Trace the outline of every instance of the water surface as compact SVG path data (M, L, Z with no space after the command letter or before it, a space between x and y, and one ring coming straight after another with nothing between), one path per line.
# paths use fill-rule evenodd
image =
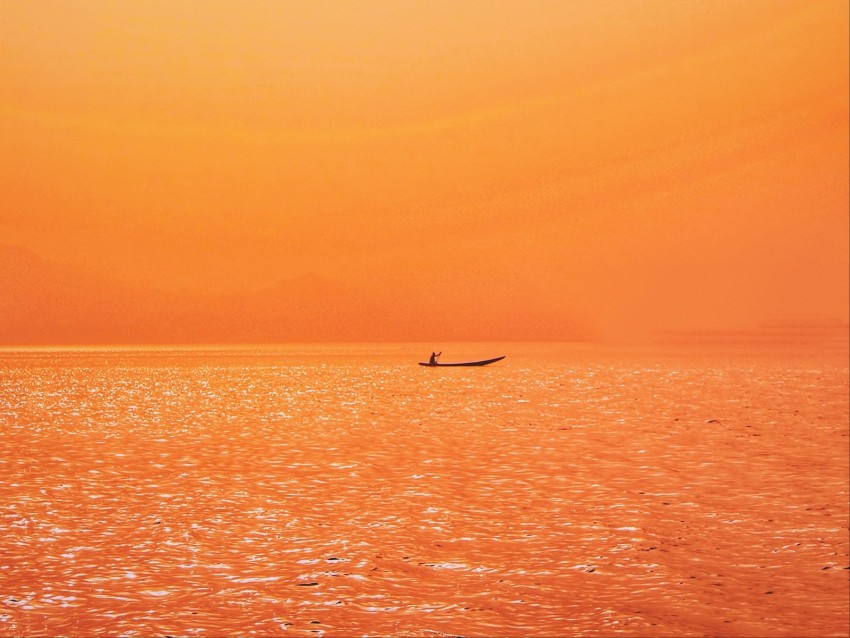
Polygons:
M616 351L571 344L457 344L443 348L445 361L509 355L490 367L431 369L415 365L431 352L428 344L341 345L277 347L17 349L0 351L0 635L223 635L434 636L693 635L805 636L848 635L848 372L846 358L782 353Z

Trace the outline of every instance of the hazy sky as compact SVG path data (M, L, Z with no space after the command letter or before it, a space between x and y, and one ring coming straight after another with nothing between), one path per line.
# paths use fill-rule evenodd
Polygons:
M519 304L557 333L557 325L577 321L601 335L639 330L747 327L771 320L840 319L848 317L848 21L847 0L643 0L295 1L275 0L1 0L0 31L0 243L22 246L59 263L161 290L218 293L266 288L287 279L314 275L383 297L387 305L428 302L438 314L479 306L496 321L510 322L517 337L536 337L515 312Z

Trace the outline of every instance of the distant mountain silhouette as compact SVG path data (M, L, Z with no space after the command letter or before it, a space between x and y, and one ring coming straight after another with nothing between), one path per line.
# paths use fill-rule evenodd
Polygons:
M514 291L483 300L455 285L452 298L441 298L437 304L414 290L374 286L357 288L318 276L283 277L277 285L256 291L216 295L199 293L159 291L51 261L20 247L0 245L0 345L188 344L438 340L443 341L490 341L531 339L581 339L583 330L562 317L536 316ZM557 325L558 333L545 326Z
M653 334L655 342L663 344L682 345L740 347L816 347L820 350L832 349L843 351L847 349L850 338L850 325L840 319L803 321L783 320L767 322L750 329L724 330L674 331L657 332Z
M0 340L6 344L71 343L106 343L130 337L141 337L138 314L141 309L149 315L154 300L151 293L137 290L107 278L62 268L26 250L16 247L2 246L0 250ZM127 320L136 314L134 321Z
M0 343L8 345L152 343L191 343L347 340L362 337L364 325L339 319L348 304L363 303L363 298L341 285L315 277L302 277L282 281L275 287L259 291L222 295L164 292L127 284L111 278L59 265L20 247L0 246Z

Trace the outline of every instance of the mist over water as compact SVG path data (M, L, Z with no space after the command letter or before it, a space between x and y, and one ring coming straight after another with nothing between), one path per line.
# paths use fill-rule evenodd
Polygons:
M0 634L93 635L559 636L568 635L846 635L848 623L848 365L843 352L724 350L699 345L659 352L561 344L453 344L444 348L443 361L509 356L486 368L427 369L417 365L431 350L430 344L337 345L268 347L25 349L0 352Z

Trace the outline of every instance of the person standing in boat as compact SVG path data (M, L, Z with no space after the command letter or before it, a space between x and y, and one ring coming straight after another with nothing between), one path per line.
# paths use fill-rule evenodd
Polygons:
M437 359L441 356L441 352L437 353L433 352L432 353L429 360L429 365L433 365L432 366L437 364Z

